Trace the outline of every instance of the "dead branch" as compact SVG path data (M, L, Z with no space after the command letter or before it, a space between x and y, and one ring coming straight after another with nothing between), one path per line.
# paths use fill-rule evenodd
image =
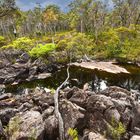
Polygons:
M55 113L58 119L59 127L59 132L60 140L65 140L64 128L64 124L62 116L59 110L59 98L58 100L59 96L58 97L59 93L59 92L62 87L66 84L68 80L70 75L69 74L69 67L70 67L68 64L67 71L67 77L65 81L58 87L54 95L55 109Z

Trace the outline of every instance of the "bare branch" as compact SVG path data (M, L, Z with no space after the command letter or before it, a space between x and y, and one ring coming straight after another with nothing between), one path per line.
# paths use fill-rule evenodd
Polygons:
M62 116L59 110L59 102L58 95L61 88L66 84L68 80L70 75L69 74L69 67L70 67L68 64L67 73L67 77L65 81L58 87L54 95L55 107L55 113L58 119L59 127L59 132L60 140L65 140L64 131L64 124Z

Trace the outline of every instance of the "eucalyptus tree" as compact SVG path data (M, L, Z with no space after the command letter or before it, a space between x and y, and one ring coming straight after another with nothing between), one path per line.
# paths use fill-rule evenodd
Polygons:
M139 24L140 22L140 1L138 0L112 0L114 4L113 14L114 18L114 21L118 21L116 22L116 26L125 26L129 27L132 24Z
M76 28L80 31L82 32L95 33L96 38L98 35L98 31L100 31L103 27L105 23L105 18L107 14L106 7L103 3L104 2L93 0L75 0L69 5L70 7L70 17L71 25Z
M15 0L1 0L0 3L0 18L8 15L12 12L16 10L16 7Z

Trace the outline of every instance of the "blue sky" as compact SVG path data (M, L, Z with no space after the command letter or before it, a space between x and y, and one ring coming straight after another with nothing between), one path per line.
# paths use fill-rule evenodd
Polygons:
M65 12L68 7L66 6L73 0L16 0L17 7L18 6L19 6L21 10L27 11L25 10L33 9L34 6L35 8L36 3L40 3L42 7L46 7L44 6L51 4L55 4L61 7L62 11L63 9Z
M16 0L16 3L18 7L20 7L21 10L25 11L31 9L33 9L35 7L36 3L40 3L42 7L46 7L44 6L51 4L55 4L59 6L60 6L63 11L67 11L68 7L67 5L73 0ZM106 2L108 1L110 5L111 8L113 4L112 4L111 0L102 0Z

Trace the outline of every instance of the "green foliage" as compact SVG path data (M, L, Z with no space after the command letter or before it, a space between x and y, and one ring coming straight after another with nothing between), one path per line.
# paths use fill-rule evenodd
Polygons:
M91 53L93 46L93 41L90 37L90 36L83 33L71 32L70 32L64 36L63 39L58 42L57 46L57 50L59 51L63 51L67 52L67 56L70 57L72 58L70 59L73 59L80 58L84 56L84 54L88 54L87 55Z
M59 51L63 51L67 46L67 40L60 40L57 45L57 50Z
M114 118L112 118L111 125L113 127L109 127L108 129L108 133L110 133L111 137L115 140L120 140L120 138L121 138L124 133L125 135L126 130L125 126L120 122L116 122Z
M30 56L33 57L38 58L39 57L43 57L49 53L55 50L56 47L55 44L51 43L49 44L42 45L44 44L39 44L30 51L29 52Z
M132 61L140 61L140 56L139 58L140 50L140 34L133 26L129 27L131 28L121 27L114 29L110 29L98 35L98 39L95 47L94 48L94 56L95 54L96 58L100 58L101 57L106 59L107 58L118 58L123 60L124 59Z
M2 36L0 36L0 47L1 47L6 44L6 41L4 37Z
M68 133L71 137L73 140L78 140L78 133L76 129L69 128Z
M4 49L9 48L11 48L18 49L27 51L31 49L32 48L34 44L34 40L31 39L26 37L22 37L20 38L19 38L15 40L10 44L6 46L1 47Z

